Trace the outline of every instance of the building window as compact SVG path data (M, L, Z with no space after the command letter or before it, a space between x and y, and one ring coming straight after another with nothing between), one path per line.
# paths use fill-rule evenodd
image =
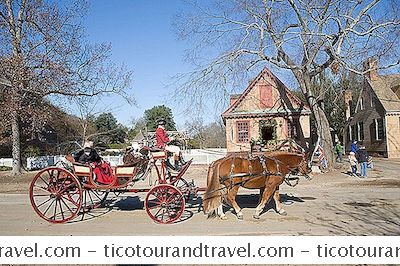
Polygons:
M374 98L371 94L370 98L371 96L370 106L373 107Z
M364 129L363 122L359 122L358 124L357 122L357 132L358 130L357 134L358 132L357 136L359 141L363 141L364 139Z
M288 137L294 139L298 140L300 137L298 124L295 121L287 120L288 126Z
M352 141L357 140L357 131L356 124L355 124L351 126L351 139L354 140Z
M360 100L360 110L361 110L365 109L363 107L363 97L361 97Z
M238 142L242 143L246 143L249 142L249 122L247 121L239 121L241 122L237 122L237 138Z
M375 131L375 139L378 140L382 140L384 138L384 134L383 119L374 119Z

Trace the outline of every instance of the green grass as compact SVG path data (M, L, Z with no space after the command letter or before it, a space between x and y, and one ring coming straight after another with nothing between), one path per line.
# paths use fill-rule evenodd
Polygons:
M8 171L12 170L12 167L6 166L0 166L0 171Z

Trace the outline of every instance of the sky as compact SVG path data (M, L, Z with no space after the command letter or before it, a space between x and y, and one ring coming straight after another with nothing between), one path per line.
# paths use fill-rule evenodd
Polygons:
M182 127L188 118L182 113L180 108L169 101L167 95L174 87L166 86L172 83L171 77L179 73L190 71L191 66L184 63L184 51L187 47L185 43L178 40L173 30L172 22L175 14L184 8L183 2L179 0L154 0L150 1L140 0L121 0L117 1L103 0L91 0L90 9L85 23L88 41L92 43L110 42L112 46L112 60L119 64L125 64L133 73L133 80L132 87L137 106L131 106L119 97L115 96L106 98L103 104L111 108L114 115L124 125L129 126L132 119L142 117L145 110L163 104L171 108L178 127Z

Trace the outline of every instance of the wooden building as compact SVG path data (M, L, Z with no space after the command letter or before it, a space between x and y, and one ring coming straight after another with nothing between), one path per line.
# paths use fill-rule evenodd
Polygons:
M348 126L346 129L346 147L348 150L352 141L356 140L363 143L370 154L379 154L391 158L400 158L400 74L386 75L379 75L377 71L378 61L370 58L364 64L364 70L373 69L364 76L363 86L356 104L355 113L350 115L348 119Z
M306 142L308 142L310 137L310 109L297 97L272 73L265 67L254 80L252 80L242 94L231 95L229 108L221 115L226 126L226 130L227 152L233 152L248 151L251 147L251 142L262 145L265 147L277 145L281 142L289 139L293 139L302 146L306 146Z

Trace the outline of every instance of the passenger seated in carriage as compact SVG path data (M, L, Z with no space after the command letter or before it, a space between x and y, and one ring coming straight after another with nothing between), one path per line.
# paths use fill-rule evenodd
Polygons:
M86 141L84 144L84 148L75 154L73 155L75 162L82 164L89 164L92 166L94 175L94 180L99 183L104 184L109 184L113 183L114 179L113 172L110 165L106 162L102 160L102 159L97 152L93 147L93 141Z
M73 155L75 162L82 163L80 164L92 163L96 162L99 163L101 162L101 158L93 147L93 142L91 141L86 141L84 144L84 148L75 154Z
M166 122L163 118L158 121L158 127L156 130L156 145L157 147L169 152L173 153L174 159L174 166L175 170L179 170L181 166L185 164L186 163L183 159L181 151L179 147L174 145L169 145L168 143L174 139L168 137L165 130L165 126ZM167 159L167 164L169 164L169 162Z

